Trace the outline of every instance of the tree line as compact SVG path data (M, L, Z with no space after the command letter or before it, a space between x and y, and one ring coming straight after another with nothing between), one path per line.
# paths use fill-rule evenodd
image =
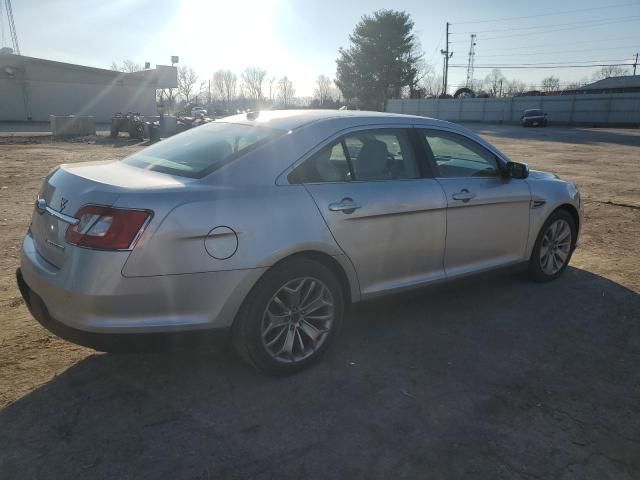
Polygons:
M211 79L201 79L192 68L183 65L178 68L178 89L158 91L158 101L171 108L205 104L227 112L266 107L289 108L295 106L322 108L335 108L344 103L359 108L382 110L388 98L424 98L448 95L464 85L454 85L450 91L444 93L442 78L435 68L424 60L424 53L414 31L414 23L407 12L383 9L362 17L349 37L350 47L339 49L336 61L336 76L334 80L324 75L318 75L312 97L308 99L297 98L295 86L288 76L277 77L269 75L266 69L254 66L247 68L238 74L230 70L221 69L215 72ZM467 85L475 94L485 96L517 96L533 91L546 93L576 89L588 83L590 78L564 83L554 76L545 77L540 84L530 84L518 79L509 79L498 69L494 69L483 79L478 79ZM593 80L627 74L629 70L619 66L606 66L593 74ZM141 69L140 65L126 59L122 64L112 63L113 70L132 72Z
M309 99L296 96L296 90L292 80L286 75L279 77L269 75L266 69L254 66L248 67L238 74L230 70L224 69L217 70L210 79L202 79L190 66L179 66L177 70L177 89L163 89L158 91L158 102L170 110L177 110L194 105L207 105L216 110L227 112L267 107L286 108L296 107L335 108L341 105L342 97L332 80L327 75L318 75L312 95ZM120 64L112 62L111 69L124 72L133 72L143 70L140 65L130 60L125 60Z

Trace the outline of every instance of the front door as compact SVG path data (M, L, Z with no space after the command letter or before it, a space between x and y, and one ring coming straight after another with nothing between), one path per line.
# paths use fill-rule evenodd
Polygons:
M358 275L362 295L366 297L379 292L407 287L444 277L443 260L445 238L446 202L442 189L435 179L422 177L407 131L399 128L374 128L350 133L331 143L297 167L289 176L290 181L304 184L314 199L336 241L353 263Z
M447 201L447 223L446 244L444 264L447 276L452 277L524 260L529 228L530 192L527 182L522 179L503 178L496 156L477 142L465 136L442 130L431 129L421 131L431 152L437 179L444 189Z

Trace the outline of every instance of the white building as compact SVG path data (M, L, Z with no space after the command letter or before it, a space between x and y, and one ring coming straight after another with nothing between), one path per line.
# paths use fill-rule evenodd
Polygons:
M157 65L156 68L132 73L124 73L115 71L10 54L0 54L0 121L49 121L49 115L91 115L95 117L96 122L109 122L115 112L138 112L144 115L157 115L156 102L156 89L177 87L177 67Z

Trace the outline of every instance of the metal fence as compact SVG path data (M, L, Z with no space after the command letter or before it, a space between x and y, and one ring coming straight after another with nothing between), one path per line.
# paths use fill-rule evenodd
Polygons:
M625 125L636 126L640 125L640 93L629 93L625 94L592 94L530 97L495 98L437 99L389 99L386 104L386 112L409 114L437 118L457 122L475 122L512 123L518 122L524 110L538 108L548 114L549 123L601 125Z

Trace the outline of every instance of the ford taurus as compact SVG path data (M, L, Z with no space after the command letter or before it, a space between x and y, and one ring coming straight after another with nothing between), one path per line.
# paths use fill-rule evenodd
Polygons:
M464 127L430 118L355 111L289 111L242 114L204 125L155 144L119 161L60 165L47 176L36 199L30 228L24 239L17 283L34 317L57 334L76 342L105 350L125 339L190 332L198 336L213 332L228 333L240 354L257 369L271 373L289 373L310 365L325 351L339 331L346 304L517 263L526 264L534 281L549 281L561 276L571 259L582 222L582 207L577 186L549 173L528 170Z

